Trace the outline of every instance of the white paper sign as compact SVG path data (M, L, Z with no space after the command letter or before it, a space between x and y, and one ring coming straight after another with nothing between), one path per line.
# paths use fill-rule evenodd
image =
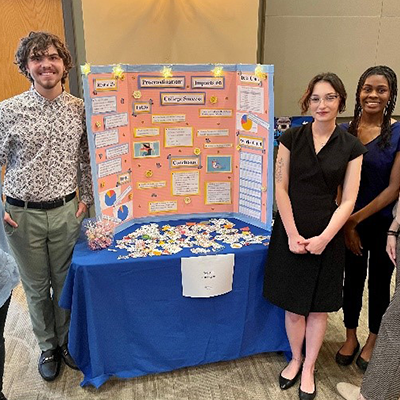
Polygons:
M255 149L262 150L264 147L264 142L263 138L261 138L246 136L239 135L239 144L241 147L245 147Z
M198 93L194 92L180 93L172 92L174 93L161 93L161 105L199 105L205 104L205 93Z
M248 116L248 118L257 124L268 130L270 129L270 124L266 121L251 113L249 113Z
M204 143L203 147L208 149L215 148L228 148L233 147L233 144L231 143Z
M172 189L173 195L188 195L190 194L194 195L199 193L199 171L193 171L188 172L172 172Z
M229 129L200 129L197 131L197 135L200 136L229 136Z
M104 117L104 124L106 129L110 129L115 128L122 126L126 126L128 123L128 114L126 113L122 113L120 114L116 114Z
M116 96L111 96L109 97L97 97L92 99L92 110L93 114L108 113L117 111L117 101Z
M100 78L94 80L94 90L97 91L115 91L118 89L117 80L115 79L108 79Z
M109 160L98 164L98 178L100 178L120 172L121 172L122 168L122 162L121 158L116 158L118 159Z
M189 147L193 145L193 131L191 127L177 127L175 128L165 128L165 147Z
M264 113L264 89L255 87L238 86L237 99L237 108L244 111L251 112L249 111L260 113Z
M109 146L114 144L118 144L119 140L118 130L109 130L107 131L106 131L95 133L95 144L96 148L99 148Z
M214 118L223 117L232 117L233 113L233 110L229 109L200 109L199 114L200 117L210 117Z
M181 88L185 87L185 77L164 78L156 77L152 77L140 76L139 79L139 87L144 88L152 88L163 87L163 88L167 87L172 88L172 87L177 88Z
M252 74L241 74L239 78L240 82L245 84L248 83L256 84L260 84L261 81L260 80L256 75Z
M109 159L117 157L119 157L128 153L129 151L129 144L127 143L126 143L106 149L106 158Z
M233 254L221 254L219 255L197 256L198 257L181 258L182 285L183 289L183 296L188 297L200 297L205 298L212 297L228 293L232 290L235 258Z
M153 127L155 128L135 128L134 132L134 136L137 137L151 136L155 136L159 135L159 128L157 127Z
M166 181L154 181L150 182L137 182L137 188L140 189L153 189L162 188L166 186Z
M152 123L168 123L183 122L187 119L185 114L169 114L171 115L165 114L166 115L160 114L153 114L152 117Z
M224 77L192 77L192 89L197 88L224 88Z
M206 182L206 198L205 200L206 204L231 204L232 200L231 199L231 182Z
M177 201L163 201L159 202L149 202L149 212L152 213L157 213L170 212L177 211Z

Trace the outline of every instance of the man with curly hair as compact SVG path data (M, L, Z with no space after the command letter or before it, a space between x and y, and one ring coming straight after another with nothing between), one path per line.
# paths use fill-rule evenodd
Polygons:
M73 248L78 237L82 220L93 199L90 166L83 101L64 91L64 86L72 61L69 51L57 36L44 32L32 32L21 40L14 60L20 70L32 83L31 89L0 103L0 166L5 165L4 192L6 198L4 222L9 243L18 265L22 282L26 295L33 329L41 350L38 367L40 375L47 381L53 381L59 374L61 357L70 368L77 368L68 350L69 313L58 305L65 278L71 261ZM80 200L75 196L79 185Z

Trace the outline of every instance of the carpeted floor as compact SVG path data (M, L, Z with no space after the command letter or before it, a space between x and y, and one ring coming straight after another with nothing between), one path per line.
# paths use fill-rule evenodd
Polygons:
M125 380L112 379L97 390L91 387L81 388L79 384L82 379L82 374L63 365L60 376L53 382L49 383L42 380L37 371L37 364L39 350L32 332L25 297L20 285L14 291L6 326L6 362L4 382L4 392L9 400L76 400L80 399L155 400L247 400L298 399L298 385L284 392L280 390L277 382L279 373L284 367L286 363L283 355L275 354L263 354L228 362L223 362L196 367L187 368L171 372ZM340 399L335 390L336 383L343 380L359 385L363 376L356 366L340 367L334 362L334 357L345 335L342 323L342 312L330 314L327 334L317 364L317 399L321 400ZM364 342L367 334L366 321L366 307L363 308L359 339Z

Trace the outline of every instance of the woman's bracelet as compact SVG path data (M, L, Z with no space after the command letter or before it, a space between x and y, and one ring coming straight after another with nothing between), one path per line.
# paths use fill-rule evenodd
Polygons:
M399 236L399 232L397 231L392 230L388 230L387 233L388 236L393 236L397 237Z

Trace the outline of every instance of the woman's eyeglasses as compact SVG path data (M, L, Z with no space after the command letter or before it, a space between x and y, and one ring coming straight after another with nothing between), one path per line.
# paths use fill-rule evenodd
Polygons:
M337 94L328 94L323 97L315 96L311 96L310 99L310 103L315 104L319 104L323 99L326 104L328 103L332 103L340 96Z

